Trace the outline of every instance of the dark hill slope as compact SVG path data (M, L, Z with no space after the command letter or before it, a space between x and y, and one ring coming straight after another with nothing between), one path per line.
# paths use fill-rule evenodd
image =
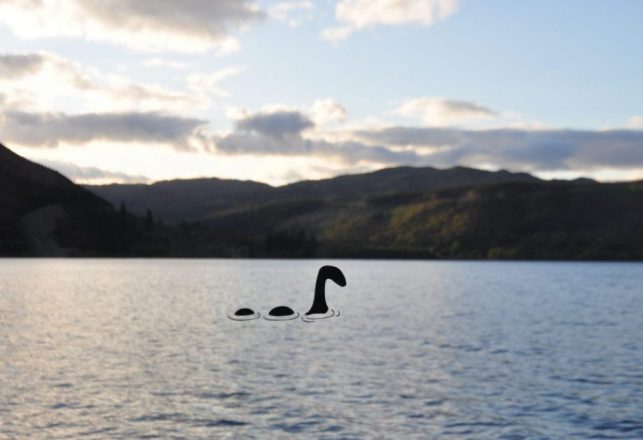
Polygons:
M495 258L512 259L643 259L643 182L623 184L602 184L569 182L535 183L517 182L414 193L396 194L349 201L321 199L280 203L258 206L213 218L205 224L213 228L245 233L259 244L264 241L277 248L282 240L289 247L293 241L306 245L307 237L314 236L319 245L317 255L322 256L347 257L405 257L475 259Z
M371 200L360 215L347 216L326 229L325 240L337 248L337 252L351 254L366 244L375 253L406 253L438 258L580 259L643 259L643 183L628 184L584 184L564 183L542 184L516 183L438 191L409 200L392 197Z
M46 256L103 254L113 252L126 245L119 226L116 213L109 203L83 188L76 185L55 171L29 161L14 153L0 143L0 255L29 255Z

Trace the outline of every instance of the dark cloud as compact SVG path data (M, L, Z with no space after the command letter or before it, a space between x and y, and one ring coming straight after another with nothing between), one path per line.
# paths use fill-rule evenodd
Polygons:
M120 28L131 30L151 28L153 29L170 30L180 34L187 33L197 36L208 36L214 38L221 38L236 28L265 17L265 13L258 9L254 0L218 0L214 1L192 0L156 0L152 3L139 0L76 0L86 13L91 15L101 22L114 26L115 30Z
M306 155L331 158L352 166L359 163L375 163L387 165L430 165L447 167L461 165L477 167L488 166L528 171L563 170L588 170L607 167L622 168L643 167L643 131L627 130L611 130L605 131L549 129L545 130L510 129L480 130L468 130L453 128L433 128L393 127L376 130L363 130L346 133L348 140L335 142L305 137L303 132L314 124L303 114L292 111L278 111L252 115L238 122L236 131L226 136L214 139L214 150L229 154L284 155Z
M280 140L256 134L240 133L233 133L227 136L214 140L216 147L214 151L229 154L280 155L291 156L314 156L332 159L344 162L346 164L354 164L362 161L389 164L412 163L419 163L423 158L412 150L398 151L382 146L374 146L355 141L332 142L321 140L306 139L301 136Z
M313 122L305 115L297 111L276 111L272 112L262 112L250 115L238 121L236 125L239 131L252 133L276 139L281 140L294 136L299 136L305 130L314 126Z
M169 143L179 150L190 150L189 140L197 128L203 125L206 121L157 113L142 113L134 112L69 115L62 113L33 113L18 111L6 111L0 117L0 124L3 140L20 144L40 147L45 146L54 147L60 142L80 144L96 140L114 141L118 142Z
M41 69L46 60L41 54L0 54L0 78L12 79L34 73Z
M385 129L375 130L359 130L354 132L353 135L360 139L370 142L377 142L389 145L404 146L432 146L459 143L464 139L464 132L458 129L446 128L399 127L390 127Z
M255 113L244 117L236 122L236 131L226 136L212 139L216 145L214 150L230 154L254 154L277 155L304 155L310 153L310 143L303 138L302 134L305 130L314 126L313 122L302 112L286 110L279 110L275 111Z
M404 151L398 152L382 146L372 146L356 141L332 142L321 140L307 139L302 135L305 130L314 126L313 122L303 113L296 111L274 111L253 114L238 121L236 127L236 131L226 136L213 139L216 146L215 151L230 154L285 155L310 155L331 158L352 164L362 161L385 163L391 163L415 161L420 157L412 151Z
M211 150L228 154L247 154L270 155L303 155L307 154L305 147L305 141L299 136L289 139L279 139L254 133L242 132L234 132L226 136L212 138L213 143L217 146Z
M35 37L70 36L83 37L95 41L110 41L138 49L171 50L192 52L214 48L228 50L239 44L233 39L236 32L257 21L264 19L266 15L259 7L256 0L58 0L0 0L4 14L0 16L0 20L17 34Z
M355 132L355 136L364 141L399 147L434 147L438 150L426 158L433 164L443 166L492 164L496 166L528 170L549 170L586 169L604 167L626 168L643 166L643 131L623 130L592 131L588 130L531 130L517 129L471 130L432 128L394 127L380 130Z
M318 140L316 141L306 141L308 144L308 150L312 155L331 157L351 165L361 162L370 162L390 165L407 164L424 164L424 158L411 150L396 150L380 145L369 145L356 141L331 142Z

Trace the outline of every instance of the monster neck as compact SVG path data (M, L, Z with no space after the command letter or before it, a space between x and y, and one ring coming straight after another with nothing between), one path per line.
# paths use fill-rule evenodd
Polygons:
M326 277L318 276L315 287L314 299L313 304L310 309L306 314L322 314L328 312L328 307L326 302L325 293L325 286L327 278Z

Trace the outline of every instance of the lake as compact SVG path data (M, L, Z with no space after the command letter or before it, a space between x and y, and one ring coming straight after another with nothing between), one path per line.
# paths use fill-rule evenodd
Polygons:
M122 438L343 438L474 438L533 439L643 438L643 263L588 263L227 260L15 260L0 260L0 438ZM301 320L273 322L262 319L237 323L226 316L245 306L265 315L273 306L286 305L303 314L311 305L318 267L330 263L341 268L349 284L343 288L329 282L326 289L329 306L342 313L339 317L308 323Z

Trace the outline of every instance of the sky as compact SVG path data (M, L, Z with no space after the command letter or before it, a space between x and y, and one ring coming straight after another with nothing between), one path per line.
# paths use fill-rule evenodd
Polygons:
M0 0L0 141L23 156L58 170L78 183L147 182L179 178L212 177L263 181L275 185L404 165L446 167L459 166L529 172L544 178L590 177L603 181L643 179L643 2L637 0L536 0L270 0Z

